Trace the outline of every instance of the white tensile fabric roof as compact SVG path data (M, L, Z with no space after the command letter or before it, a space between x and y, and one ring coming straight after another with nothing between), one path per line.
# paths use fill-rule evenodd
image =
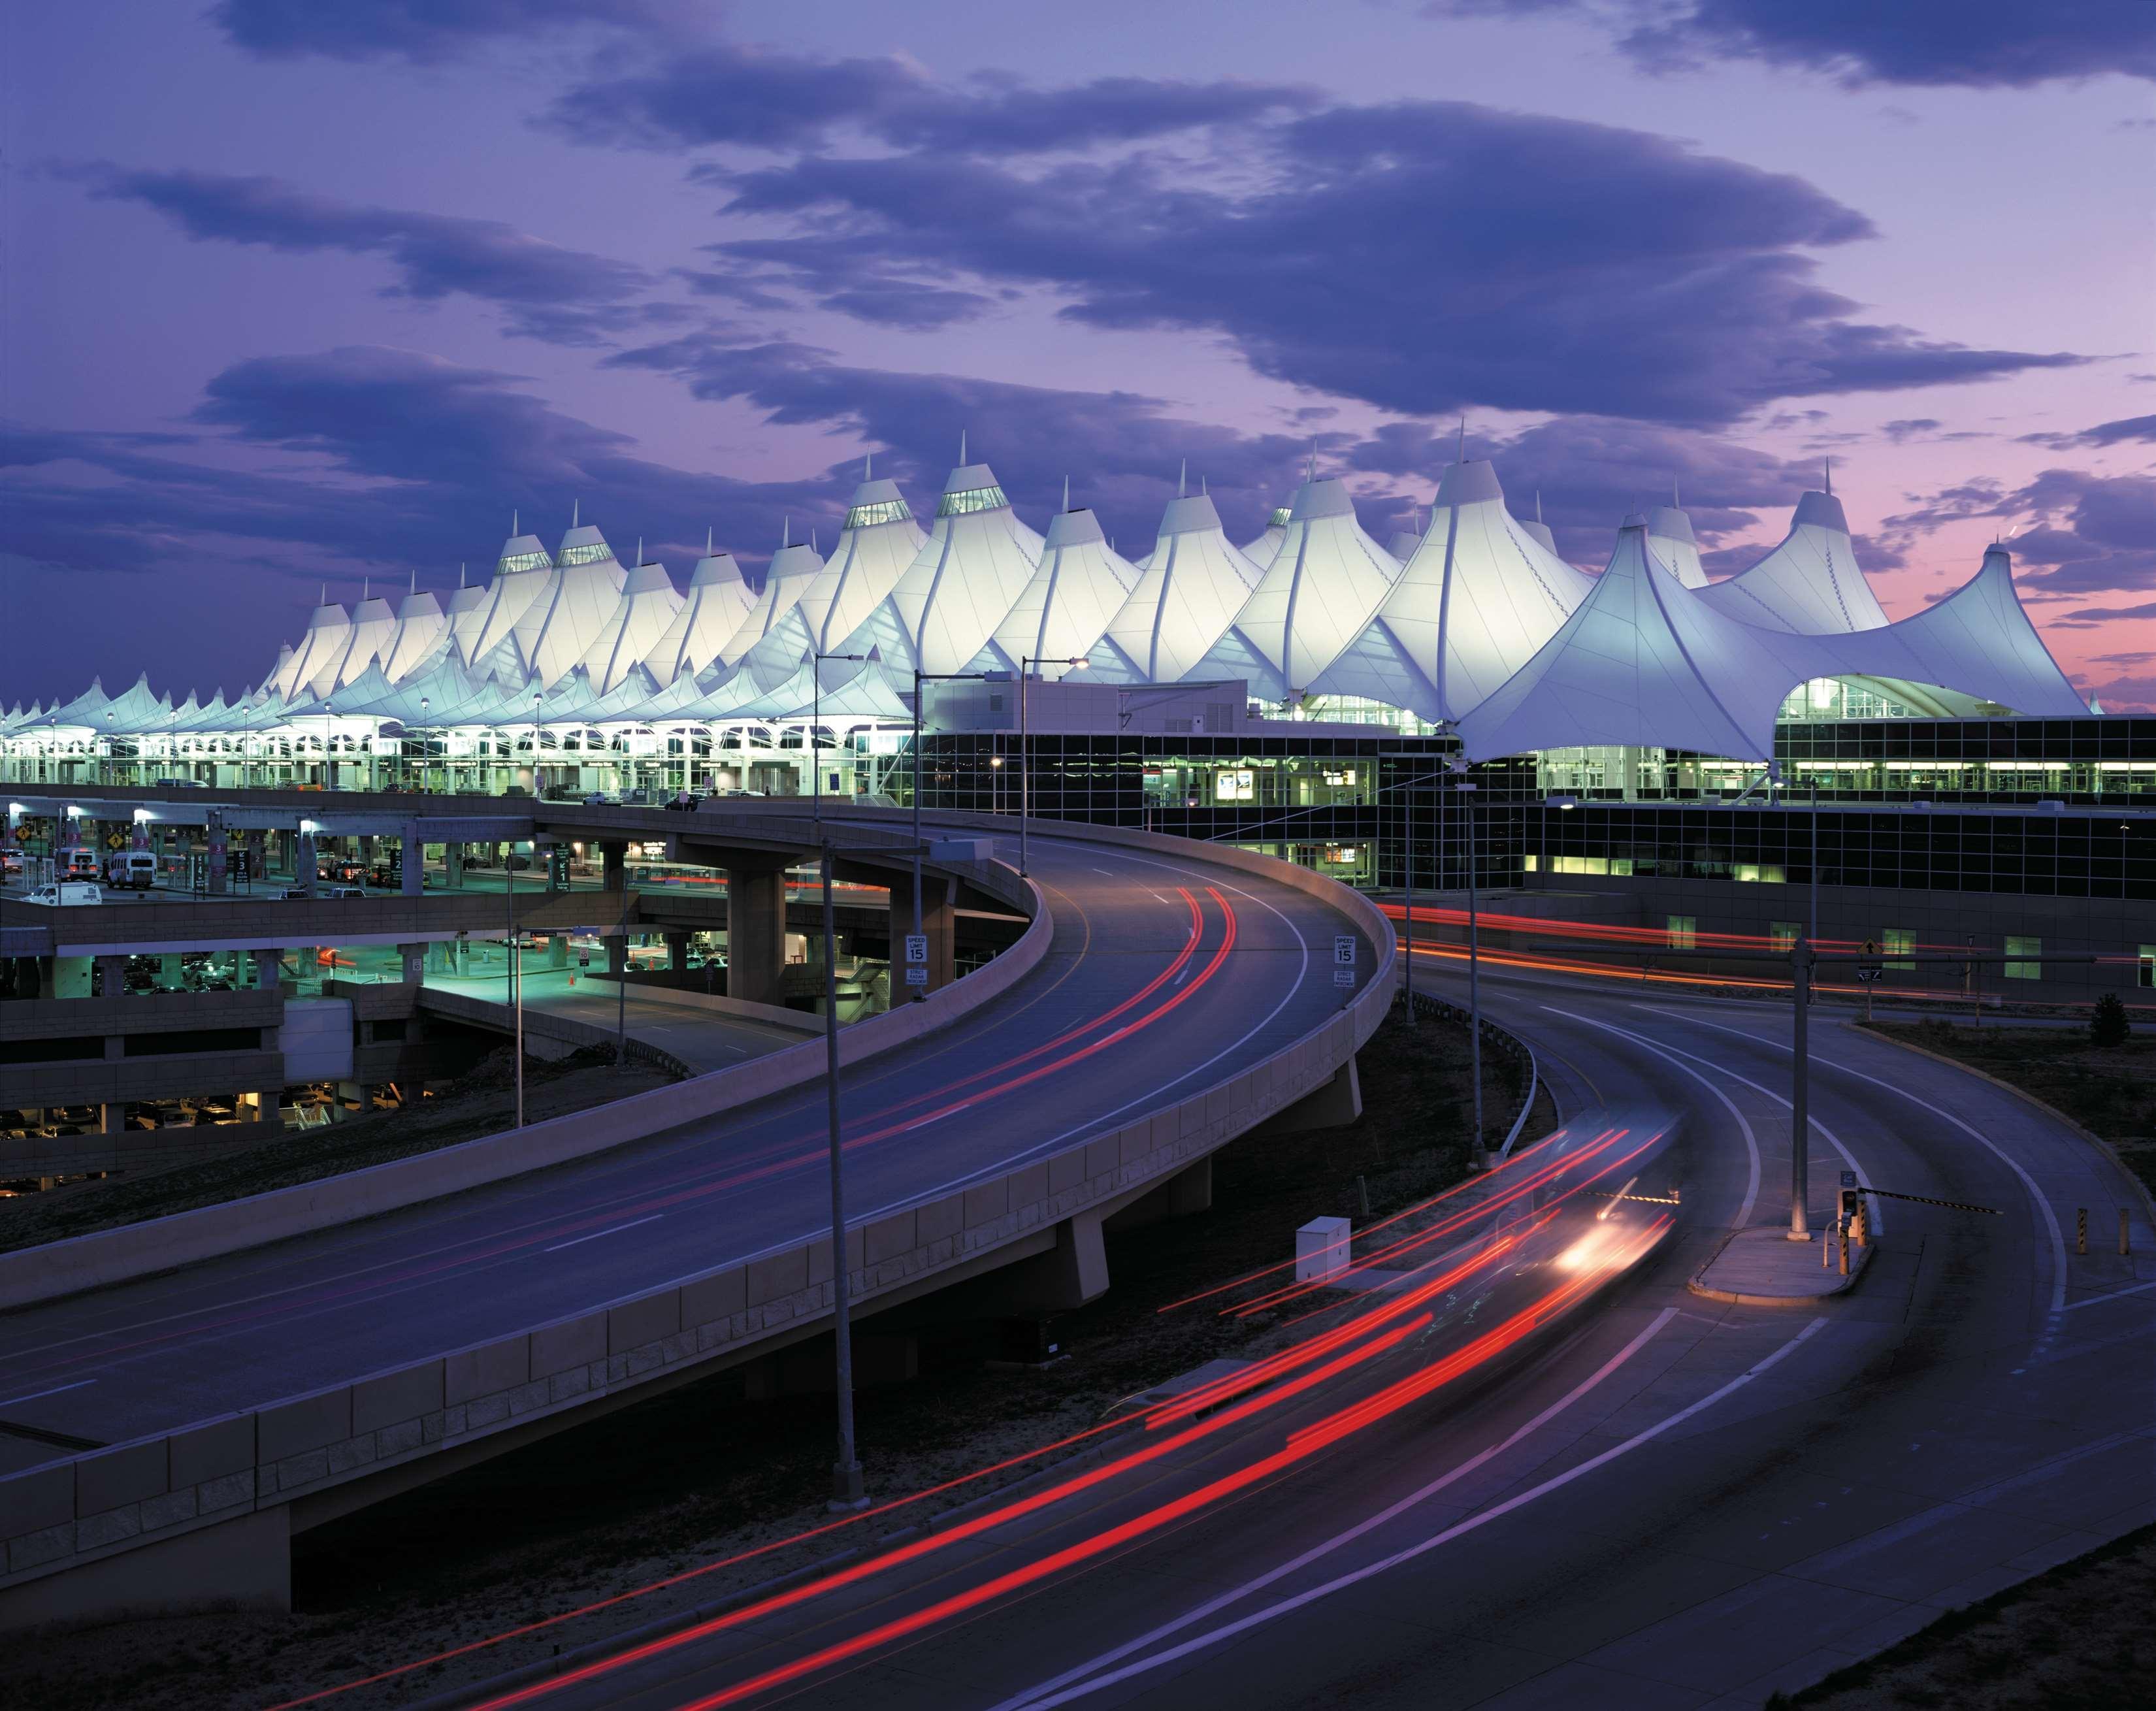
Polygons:
M364 597L353 614L345 645L334 672L331 689L341 689L363 676L371 667L385 661L390 648L394 642L397 626L396 614L385 598Z
M1737 758L1771 758L1774 719L1791 686L1820 673L1810 640L1752 629L1703 603L1647 552L1645 518L1627 518L1608 567L1565 623L1519 671L1457 722L1464 752L1473 760L1544 748L1602 744L1662 746Z
M645 656L644 663L658 681L668 685L682 676L696 677L718 660L757 603L732 553L712 551L707 539L707 551L692 569L687 595L662 636Z
M285 700L316 695L332 691L351 635L351 616L341 605L326 602L314 611L289 667L274 686Z
M463 567L459 567L459 586L451 597L445 609L451 645L461 662L470 665L477 656L477 644L487 615L490 590L486 586L467 585Z
M910 694L912 671L943 675L963 671L1030 582L1043 552L1043 538L1019 521L988 465L963 465L953 470L940 499L933 527L906 572L871 615L851 633L839 651L876 654L887 683Z
M398 609L396 632L390 643L379 655L386 677L393 683L403 681L430 660L443 646L449 633L449 619L434 593L417 591L416 583Z
M1689 515L1675 505L1655 507L1647 513L1647 546L1650 552L1672 572L1684 586L1696 589L1707 586L1708 580L1703 568Z
M1705 586L1702 596L1721 612L1749 624L1800 634L1846 632L1882 627L1888 620L1857 563L1841 501L1825 491L1807 491L1800 496L1788 536L1763 558L1738 576Z
M486 660L501 665L522 662L514 646L514 634L526 609L549 589L552 562L535 535L513 533L502 547L494 578L468 630L460 625L458 635L467 664L476 666Z
M1331 478L1310 480L1297 492L1286 537L1272 562L1225 634L1210 648L1193 676L1245 679L1255 694L1274 701L1291 698L1309 689L1358 635L1404 568L1361 529L1344 482Z
M1123 682L1173 681L1190 675L1233 620L1262 578L1262 569L1228 541L1214 502L1204 495L1178 496L1167 506L1153 551L1138 565L1139 580L1089 655L1089 671L1104 681Z
M1239 549L1245 558L1260 572L1269 566L1286 538L1291 512L1291 506L1281 506L1274 508L1269 514L1267 526L1261 534Z
M544 689L562 681L591 650L621 597L626 574L598 529L592 526L578 526L566 532L543 593L527 604L514 626L513 635L522 666Z
M767 567L764 583L748 615L721 651L718 664L730 668L735 665L790 612L823 568L824 561L811 546L788 542L773 557Z
M665 635L684 604L660 563L641 563L627 573L614 609L606 617L580 661L603 694L609 694L628 679Z
M1019 671L1029 660L1034 675L1055 680L1075 668L1068 662L1085 660L1139 579L1140 573L1111 549L1092 511L1065 509L1052 518L1035 573L967 670Z
M1491 694L1529 660L1589 593L1591 580L1549 552L1509 514L1492 465L1477 460L1450 465L1443 474L1424 539L1369 622L1310 688L1320 693L1363 696L1412 710L1432 721L1457 718Z
M1403 564L1408 563L1422 543L1424 536L1416 531L1401 530L1394 532L1387 543L1387 552Z
M1519 673L1457 723L1465 753L1476 760L1552 748L1603 744L1652 746L1764 762L1773 758L1774 722L1790 691L1810 679L1851 676L1938 686L2032 715L2061 717L2085 712L2083 701L2045 648L2018 599L2005 548L1994 545L1969 581L1919 614L1861 632L1809 635L1753 627L1726 616L1700 592L1686 589L1647 550L1645 520L1628 519L1610 563L1577 612Z

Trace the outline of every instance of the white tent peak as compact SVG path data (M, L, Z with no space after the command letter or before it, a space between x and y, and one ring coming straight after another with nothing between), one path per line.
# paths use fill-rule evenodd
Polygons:
M1649 550L1690 589L1707 587L1707 578L1689 516L1675 505L1655 507L1646 514Z
M1723 613L1748 624L1800 634L1845 633L1882 627L1888 619L1858 566L1842 503L1829 493L1813 490L1800 496L1788 534L1772 551L1740 574L1702 588L1700 596Z

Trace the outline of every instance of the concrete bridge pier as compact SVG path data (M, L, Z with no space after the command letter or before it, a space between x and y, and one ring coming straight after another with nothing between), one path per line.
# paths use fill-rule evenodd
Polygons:
M786 904L785 885L788 860L784 856L759 859L737 856L727 867L728 994L733 998L773 1005L783 1004Z
M416 824L408 824L403 833L401 841L401 893L408 897L419 897L423 891L424 850L419 830Z

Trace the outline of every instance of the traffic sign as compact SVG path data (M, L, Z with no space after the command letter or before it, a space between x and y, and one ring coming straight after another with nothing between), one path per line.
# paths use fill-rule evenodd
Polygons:
M927 970L924 966L907 967L905 971L905 982L907 985L925 987L927 983Z
M925 964L927 960L927 939L926 934L906 934L905 938L905 961L909 964Z
M1845 1169L1840 1173L1840 1186L1843 1189L1854 1189L1858 1185L1856 1173L1853 1170Z
M126 840L125 835L117 830L106 833L105 840L107 849L116 852L125 848Z
M1336 969L1333 978L1335 985L1344 988L1353 988L1356 983L1356 974L1353 969Z
M1357 961L1357 938L1351 934L1336 935L1334 941L1334 960L1336 964L1352 968Z

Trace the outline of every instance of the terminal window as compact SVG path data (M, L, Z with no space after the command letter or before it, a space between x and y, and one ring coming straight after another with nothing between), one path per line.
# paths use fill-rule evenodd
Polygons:
M2041 961L2032 959L2041 958L2041 941L2040 937L2009 935L2005 938L2005 948L2007 959L2004 970L2005 979L2040 979L2041 976Z
M1916 966L1912 959L1917 949L1915 933L1912 930L1889 928L1882 929L1881 948L1892 967L1902 969L1912 969Z
M1786 952L1793 948L1799 933L1798 923L1782 922L1770 922L1770 939L1775 950Z
M1690 949L1697 948L1697 917L1671 914L1666 917L1666 931L1669 947L1674 949Z
M2138 984L2145 988L2156 987L2156 945L2143 944L2139 947L2138 964Z

